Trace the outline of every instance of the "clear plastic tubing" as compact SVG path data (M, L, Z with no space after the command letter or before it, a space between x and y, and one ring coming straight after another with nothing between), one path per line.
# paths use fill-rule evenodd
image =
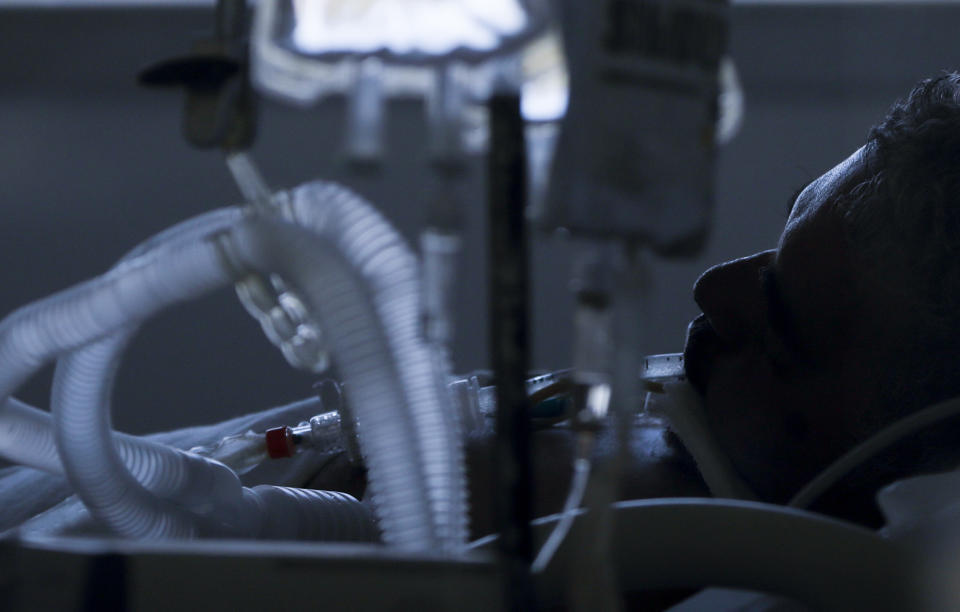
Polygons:
M34 408L12 397L7 397L0 408L0 455L11 461L38 469L54 473L63 473L53 434L52 420L49 413Z
M231 280L223 266L215 245L199 241L173 250L163 249L129 260L106 274L18 310L0 322L0 398L6 399L35 371L58 355L77 348L141 320L167 306L197 295ZM165 524L158 527L162 532L180 535L190 535L189 521L173 508L165 517ZM97 440L86 438L85 444L97 445ZM109 436L104 442L114 449Z
M420 288L416 257L401 237L375 209L353 193L335 185L315 181L291 192L288 200L279 202L280 214L295 225L264 219L257 231L244 224L231 237L230 246L239 246L233 254L239 266L256 269L265 262L282 277L289 275L309 280L296 287L327 335L341 371L357 421L361 449L368 467L369 489L386 542L406 549L461 550L467 538L466 480L458 419L445 385L446 377L420 331Z
M142 440L122 460L113 445L109 419L109 404L114 375L123 350L136 328L131 324L66 356L58 365L54 383L53 402L58 448L69 480L92 513L121 534L132 537L187 537L195 535L237 535L337 539L371 539L377 535L367 508L348 496L273 487L242 488L236 474L223 464L197 455ZM223 284L242 274L226 266L218 247L206 235L241 217L238 212L212 213L188 223L147 244L156 247L142 257L149 257L157 252L168 258L186 251L196 242L215 252L219 272L210 275L210 285L198 286L190 297L219 284ZM155 298L163 304L167 287L155 287ZM188 288L193 284L190 276L177 279ZM334 522L315 524L326 517Z
M19 464L57 474L63 474L63 468L56 445L53 420L50 413L35 408L10 396L4 401L0 414L0 456ZM157 444L142 438L113 431L112 436L117 449L127 467L141 484L157 495L169 495L171 491L162 480L151 478L147 470L150 461L140 455L152 451Z
M17 310L0 322L0 398L6 400L19 385L38 369L58 355L102 337L133 322L141 320L164 307L223 282L226 275L214 245L202 242L186 246L176 252L165 252L168 257L146 256L133 259L101 276Z
M126 470L116 455L107 418L92 427L63 427L59 430L79 433L84 447L95 448L113 466L98 479L82 477L78 493L124 535L139 537L188 536L199 534L237 534L276 537L270 530L278 526L301 537L323 534L341 539L367 539L376 534L366 508L348 496L331 496L313 492L295 493L276 487L241 488L235 474L222 464L146 441L136 442L142 463L130 458L132 472L157 492L173 492L193 505L168 501L147 493ZM105 275L21 309L0 323L0 394L6 398L26 377L54 356L103 337L93 347L100 351L99 360L122 347L129 335L127 327L168 305L232 280L216 246L206 239L169 248L161 247L121 264ZM16 401L3 401L4 410L12 409L16 422L31 424L30 434L40 431L49 419L35 416L38 412ZM326 516L341 517L350 517L330 526L296 522ZM77 396L79 402L100 398L96 383ZM48 442L40 451L48 469L57 463ZM292 503L300 510L279 522L277 512L287 513ZM67 456L63 458L69 477L74 469ZM80 374L92 361L78 361ZM112 365L105 382L108 389L112 382ZM61 373L56 387L62 390L64 377ZM102 408L106 403L98 402L93 408ZM120 449L130 448L122 439ZM336 508L319 508L333 504Z
M375 210L352 193L330 184L314 183L297 189L281 208L282 215L311 231L268 220L242 224L222 240L244 271L278 272L284 277L305 279L297 289L308 289L310 306L318 311L350 388L361 431L361 445L367 460L372 498L387 542L404 548L458 550L466 540L466 486L458 428L443 382L446 377L433 366L435 362L418 332L419 292L415 258L399 236ZM72 357L58 373L55 405L108 399L112 371L125 343L118 338L84 349L75 361ZM109 450L101 452L101 463L118 467L119 461L107 458ZM78 450L90 443L89 438L64 444ZM71 425L62 431L81 432L81 428ZM91 431L105 431L102 423ZM160 512L159 517L177 513Z
M7 397L0 409L0 455L21 464L54 473L63 472L53 433L53 422L49 412L39 410L12 397ZM242 216L241 209L231 208L214 211L176 225L147 240L124 257L121 262L127 262L166 243L174 245L198 239L213 232L222 230L237 222ZM113 431L120 454L136 475L143 472L136 468L144 462L138 455L138 450L151 444L140 438ZM164 491L160 489L155 492L162 495Z
M221 463L159 444L144 445L134 456L129 469L112 444L110 421L110 396L120 356L132 333L120 333L85 346L60 360L55 373L52 400L58 446L68 480L92 513L117 532L132 537L187 537L203 534L253 533L257 530L252 518L245 512L242 486L234 472Z
M137 438L110 435L108 410L104 420L82 419L76 429L69 424L59 430L78 433L75 438L83 448L106 449L108 471L81 478L81 494L97 513L123 535L138 537L208 534L240 534L267 537L286 535L303 538L367 540L377 537L368 509L348 496L315 491L300 492L280 487L241 488L235 473L220 463ZM51 433L50 416L8 396L24 378L53 356L101 336L113 326L119 329L96 344L100 360L123 347L134 327L119 327L125 319L136 321L168 304L205 290L228 278L216 247L201 238L242 218L241 210L229 209L211 213L176 226L143 244L108 274L18 311L0 323L0 361L4 366L0 384L5 398L0 409L0 451L9 458L50 471L60 471L61 464ZM95 401L94 409L105 407L110 396L97 396L99 384L83 387L79 400ZM110 363L105 388L110 389L116 364ZM65 460L68 476L76 474L75 464ZM334 521L317 525L315 521L325 517ZM92 362L79 360L81 371ZM161 498L166 496L179 498L174 503ZM163 257L174 264L157 264ZM194 276L181 273L190 269Z

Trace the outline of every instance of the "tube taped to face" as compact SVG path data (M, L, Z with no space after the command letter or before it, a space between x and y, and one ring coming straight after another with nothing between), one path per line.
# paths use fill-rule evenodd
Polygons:
M712 195L719 64L727 43L727 3L723 0L605 0L597 2L562 0L560 6L565 51L570 74L570 99L552 169L551 190L545 202L533 216L547 229L564 227L572 231L602 237L620 237L650 245L663 255L682 255L697 252L706 239Z

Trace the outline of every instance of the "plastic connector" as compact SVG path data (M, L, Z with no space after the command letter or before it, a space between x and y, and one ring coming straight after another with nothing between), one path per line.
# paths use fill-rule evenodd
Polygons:
M284 426L268 429L265 434L265 440L269 457L275 459L279 458L292 457L295 452L295 443L293 433L290 427Z

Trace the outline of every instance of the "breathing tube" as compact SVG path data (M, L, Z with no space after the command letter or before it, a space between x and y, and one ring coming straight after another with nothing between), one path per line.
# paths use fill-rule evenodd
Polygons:
M112 518L114 526L123 525L127 536L184 535L251 530L250 508L263 508L265 496L254 489L242 489L229 469L216 462L161 446L148 452L162 455L161 469L119 458L111 440L106 405L116 364L134 325L166 306L198 295L253 271L291 279L326 325L334 351L347 378L356 380L351 392L369 470L372 497L386 541L401 547L457 550L466 539L466 504L462 456L454 413L448 409L442 375L434 370L417 328L418 296L415 259L389 225L371 207L348 191L317 182L297 189L282 209L284 216L310 227L309 231L279 220L253 219L237 223L216 240L171 240L176 231L105 275L22 309L0 323L0 397L8 397L31 373L55 356L97 342L64 360L57 372L54 397L61 451L71 481L81 481L82 498L101 495L95 484L109 480L118 485L107 507L145 508L150 518ZM148 491L176 491L177 500L143 504L146 492L140 482L146 482ZM87 430L70 419L83 412L82 405L96 407L97 418L84 420ZM6 402L0 416L6 419L13 404ZM94 514L114 516L93 503ZM71 460L83 449L91 459ZM93 465L109 470L94 477ZM125 472L117 481L103 474ZM213 501L208 492L218 491L223 497ZM224 266L227 251L231 265Z
M32 407L12 397L7 397L0 412L0 455L21 464L54 473L62 473L63 469L57 449L57 445L53 432L53 421L50 414ZM240 209L234 208L214 211L176 225L147 240L121 259L120 266L164 244L175 247L197 240L214 231L221 231L240 220L242 213ZM111 432L118 451L143 485L158 495L167 494L162 488L152 489L152 479L146 466L152 462L140 455L150 452L144 449L161 446L138 437L116 432Z
M161 249L125 262L102 276L20 309L0 322L0 397L8 398L22 382L41 366L55 357L144 319L165 307L203 293L228 280L214 245L203 241L174 250ZM190 521L181 513L172 508L164 517L163 525L139 526L141 535L193 535ZM115 454L107 429L105 441L86 437L85 444L91 446L107 446ZM229 469L210 462L210 471L230 473ZM71 481L71 466L64 460L64 468Z
M360 446L368 470L369 490L386 541L397 546L451 551L461 549L467 538L466 480L459 422L446 386L446 377L421 334L419 277L415 255L377 211L350 192L331 184L313 183L297 189L278 205L280 216L294 222L295 226L281 226L272 221L278 232L248 232L238 244L254 246L272 266L293 265L308 283L295 287L326 334L343 375L348 400L357 422ZM242 264L255 268L257 263L236 252ZM310 248L311 235L325 239Z

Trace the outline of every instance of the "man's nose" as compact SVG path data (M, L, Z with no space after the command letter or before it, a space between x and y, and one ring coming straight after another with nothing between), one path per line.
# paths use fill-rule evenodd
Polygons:
M715 331L724 341L735 342L752 333L764 319L764 299L760 281L760 270L773 262L776 250L769 250L714 266L703 273L694 285L694 298Z

